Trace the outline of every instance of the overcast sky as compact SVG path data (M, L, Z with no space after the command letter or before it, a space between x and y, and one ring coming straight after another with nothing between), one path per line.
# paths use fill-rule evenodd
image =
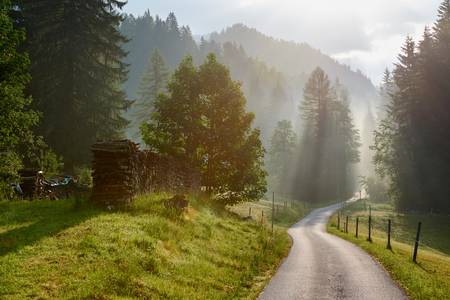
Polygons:
M441 0L299 0L130 0L125 11L138 15L149 9L152 15L157 14L164 18L172 11L176 14L180 25L189 25L195 35L199 35L221 30L235 23L243 23L271 36L297 42L306 42L341 61L361 70L371 78L375 84L379 83L383 70L394 62L406 35L410 35L416 38L421 36L424 26L432 24L436 18L437 9Z

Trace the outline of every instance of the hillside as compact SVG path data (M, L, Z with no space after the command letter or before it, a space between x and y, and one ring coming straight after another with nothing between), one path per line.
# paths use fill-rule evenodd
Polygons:
M319 50L313 48L306 43L296 43L273 38L246 26L242 24L236 24L218 33L212 33L209 38L219 43L232 42L242 45L246 52L251 56L259 59L290 77L304 76L309 73L319 65L333 79L338 78L350 91L354 98L362 101L375 98L377 93L375 88L370 79L359 71L353 71L348 65L341 64L329 56L324 54Z
M270 136L278 121L285 119L291 120L297 129L299 120L299 104L302 98L304 85L313 69L320 65L330 76L332 81L339 77L340 82L349 89L352 107L366 112L367 104L377 98L377 91L369 79L361 73L353 70L306 44L298 44L274 39L241 24L235 25L219 33L214 33L205 38L195 38L188 26L179 24L174 14L171 14L164 20L147 12L141 16L128 15L119 30L130 40L124 47L128 54L126 62L129 66L129 77L123 88L131 99L136 99L138 88L150 55L154 49L158 49L164 58L169 69L173 71L184 56L191 55L196 64L201 64L209 53L214 53L222 63L229 68L233 79L241 82L247 101L247 109L256 115L254 126L261 128L263 142L267 147ZM134 139L138 134L137 125L128 129L128 137ZM126 114L129 119L133 118L134 107Z
M258 221L245 221L239 216L228 211L212 209L200 201L192 198L190 209L181 217L177 217L164 207L162 201L167 195L141 196L129 210L113 212L98 209L86 202L77 200L20 202L0 202L0 299L38 298L43 299L212 299L254 299L290 248L290 241L284 229L276 230L274 243L269 230ZM301 218L298 213L295 219Z

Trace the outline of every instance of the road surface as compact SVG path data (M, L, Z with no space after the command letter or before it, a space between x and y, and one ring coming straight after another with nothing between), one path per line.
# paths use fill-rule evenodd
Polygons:
M373 258L356 246L335 236L326 233L326 225L329 218L341 205L338 204L314 211L288 231L293 240L293 246L290 253L268 285L258 298L262 300L295 299L356 299L360 300L369 299L379 300L396 299L407 299L404 293L392 280L387 273Z

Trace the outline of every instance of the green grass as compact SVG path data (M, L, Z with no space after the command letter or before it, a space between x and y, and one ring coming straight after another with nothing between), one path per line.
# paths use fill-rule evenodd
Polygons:
M289 250L291 242L284 228L276 227L274 239L267 227L256 221L244 221L241 216L229 211L213 209L198 200L192 199L192 205L183 216L179 217L163 207L162 201L167 195L141 196L128 211L107 212L91 206L86 202L72 199L66 201L0 202L0 299L38 298L43 299L130 299L134 298L153 299L255 299Z
M275 202L274 219L274 223L277 227L288 228L305 216L312 209L303 203L299 202L281 201L282 202ZM262 201L244 203L230 208L230 210L244 217L248 217L250 213L253 220L267 225L271 225L272 213L272 202L267 200L260 200Z
M377 259L403 288L412 299L450 299L450 257L448 253L450 239L448 221L445 217L421 215L396 214L390 205L371 204L374 223L372 238L372 243L367 241L368 232L367 217L363 201L348 205L342 212L344 221L346 215L350 216L349 225L349 234L342 232L343 224L341 220L341 230L337 230L337 214L332 216L328 225L328 231L345 239L359 246ZM418 263L412 262L412 247L418 219L423 222L422 236L425 240L426 245L420 245L418 255ZM393 222L393 233L392 250L387 250L386 224L389 217ZM355 237L355 216L360 218L359 233L359 238Z

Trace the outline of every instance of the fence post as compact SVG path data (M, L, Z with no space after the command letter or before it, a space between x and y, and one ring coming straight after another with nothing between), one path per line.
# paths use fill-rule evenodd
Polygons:
M372 220L371 217L371 207L369 204L369 212L368 227L368 239L366 239L370 242L372 242L371 235Z
M348 233L348 226L349 218L347 215L346 217L345 232L346 233Z
M337 229L340 230L340 211L338 211L337 219L338 223L337 225Z
M421 222L419 222L418 225L416 237L415 243L414 247L413 260L416 264L417 261L417 255L419 244L421 228Z
M359 225L359 217L356 217L356 233L355 237L358 238L358 231L359 227L358 229Z
M388 219L388 236L387 249L392 249L391 246L391 219Z
M274 200L275 196L274 197L275 193L273 191L272 200L272 222L271 226L272 230L272 234L273 236L274 228L274 220L275 210L274 212L275 208L275 204Z

